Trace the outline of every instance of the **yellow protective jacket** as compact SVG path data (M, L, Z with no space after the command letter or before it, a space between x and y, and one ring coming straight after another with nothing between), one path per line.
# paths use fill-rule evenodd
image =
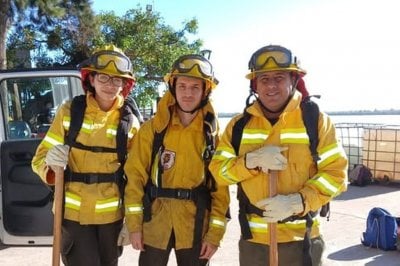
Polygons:
M208 112L215 113L210 103L201 109L191 123L186 128L181 124L175 108L175 100L168 90L159 103L155 117L143 124L138 134L135 138L125 166L125 170L128 180L125 191L126 223L129 232L138 232L142 231L145 244L160 249L166 249L172 230L175 235L175 249L184 249L192 247L196 208L194 201L180 199L159 197L154 200L151 207L151 220L143 223L143 204L144 188L149 178L152 178L153 184L157 186L157 174L160 155L156 157L152 166L151 157L153 145L154 133L159 132L168 127L163 140L164 150L162 157L164 168L162 178L162 188L194 189L205 181L205 166L202 157L206 146L203 130L203 123L204 115ZM226 229L226 214L229 204L229 197L228 188L224 186L211 193L212 197L211 212L206 211L203 230L203 240L218 246Z
M116 183L101 183L87 184L80 182L65 182L65 205L64 218L70 220L79 222L81 224L104 224L113 222L123 218L123 208L118 187ZM124 100L122 96L119 96L109 111L105 112L100 109L92 94L88 93L86 97L87 106L85 111L83 124L77 137L76 141L88 146L100 146L114 148L116 147L116 130L120 120L120 113L119 109L123 104ZM65 135L69 128L71 119L70 114L71 101L65 103L59 108L52 124L46 135L38 147L32 162L33 171L37 173L43 181L50 185L54 185L54 172L45 164L45 158L48 150L56 145L63 145ZM103 153L71 148L69 155L68 165L72 172L85 173L115 173L120 165L118 158L116 153ZM139 121L135 117L133 124L129 132L128 147L131 145L131 141L138 130L139 126Z
M269 176L261 171L247 169L245 165L245 154L266 145L272 145L288 147L288 150L282 152L289 162L285 170L279 171L278 178L277 193L286 195L292 193L300 192L304 201L305 210L300 216L304 215L310 211L316 211L347 188L347 159L344 151L337 138L334 126L328 116L321 112L319 118L318 128L319 134L319 143L317 150L320 157L317 167L313 161L309 147L309 139L302 118L300 106L301 96L297 91L295 93L276 123L272 125L264 116L260 105L256 102L246 109L251 117L244 129L238 156L236 155L231 143L233 125L243 114L235 116L228 124L218 146L209 167L219 186L227 186L240 183L245 193L253 205L262 199L269 197ZM287 242L304 240L306 225L304 219L291 222L277 224L277 236L278 242ZM263 219L255 214L248 214L247 218L252 236L251 242L269 244L268 225ZM319 220L315 217L310 237L315 237L319 235Z

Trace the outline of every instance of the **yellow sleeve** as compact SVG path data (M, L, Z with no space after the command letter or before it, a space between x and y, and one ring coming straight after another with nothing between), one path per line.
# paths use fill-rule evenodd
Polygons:
M139 232L142 230L143 216L143 204L144 188L148 180L151 164L151 155L154 136L151 124L151 119L143 124L134 138L132 145L129 150L127 160L124 168L127 179L127 183L125 189L125 194L124 198L125 206L125 214L127 227L129 232Z
M63 145L64 143L65 130L64 125L66 117L69 117L70 101L60 106L50 127L44 138L38 146L35 154L32 160L31 166L34 172L39 175L42 180L46 183L52 185L54 184L54 172L47 166L45 162L45 158L47 153L50 148L56 145Z
M320 159L317 164L318 171L312 178L308 180L300 191L303 197L305 207L304 214L310 211L315 211L341 193L347 190L347 179L348 159L342 146L336 135L336 131L334 125L328 116L322 113L320 117L319 126L319 139L318 152Z

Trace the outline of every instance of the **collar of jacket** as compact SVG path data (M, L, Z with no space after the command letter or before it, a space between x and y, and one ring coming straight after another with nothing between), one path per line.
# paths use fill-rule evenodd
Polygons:
M171 119L172 112L174 112L176 103L176 101L174 97L171 93L170 91L166 91L162 98L160 100L157 106L157 111L154 117L154 125L156 132L160 133L163 129L167 127ZM211 101L209 100L205 106L200 110L203 114L204 117L208 111L216 116L216 114L212 105Z
M301 107L300 106L300 105L302 97L300 93L296 90L293 95L291 99L284 110L281 115L288 112L292 112L294 110ZM249 107L247 107L246 111L250 114L254 116L256 116L263 117L264 115L262 111L262 108L258 102L259 101L255 101L253 105L252 103Z
M88 107L90 108L94 108L100 111L102 111L101 110L93 94L94 93L88 92L86 95L86 102L88 103ZM108 112L116 110L122 107L124 103L124 97L120 94L119 94L114 102L112 106Z

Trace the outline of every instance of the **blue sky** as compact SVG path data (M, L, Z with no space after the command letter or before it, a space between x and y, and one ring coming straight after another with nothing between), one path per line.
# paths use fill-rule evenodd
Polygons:
M152 5L154 11L159 12L165 23L177 29L181 28L183 22L197 17L199 23L199 31L195 37L204 40L204 48L212 50L211 60L214 66L216 75L220 82L212 97L219 112L242 112L249 89L249 82L244 77L248 70L248 61L253 52L263 46L270 44L278 44L289 48L300 60L303 68L308 72L305 79L309 92L323 96L318 101L324 111L388 109L400 109L399 93L400 87L399 73L397 69L400 63L400 36L399 32L400 18L397 0L274 0L253 0L249 1L237 0L204 0L200 1L190 0L160 0L146 1L124 0L113 1L105 0L95 0L93 6L96 11L113 11L120 15L140 4L144 9L147 4Z

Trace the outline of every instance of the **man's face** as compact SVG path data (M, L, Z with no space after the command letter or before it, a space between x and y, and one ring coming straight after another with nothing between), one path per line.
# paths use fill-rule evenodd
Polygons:
M263 105L272 111L277 111L281 109L286 103L291 94L292 88L292 79L289 72L283 71L272 71L259 74L256 78L256 91L258 95L259 99Z
M202 79L195 78L183 76L178 76L176 80L175 92L176 94L176 99L179 105L184 111L188 112L193 111L197 107L198 107L203 97L204 93L204 83Z

